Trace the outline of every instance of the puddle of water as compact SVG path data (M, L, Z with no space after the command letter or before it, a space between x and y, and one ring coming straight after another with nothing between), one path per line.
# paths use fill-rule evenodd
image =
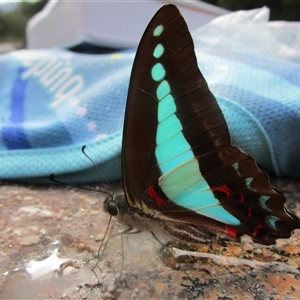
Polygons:
M30 261L28 266L25 270L30 276L33 280L50 274L54 272L55 271L59 271L63 266L66 262L70 262L73 260L70 258L59 258L57 255L58 251L57 247L48 258L38 261L34 260Z
M152 236L136 234L124 238L124 272L121 276L122 262L123 258L120 240L120 236L111 237L102 259L98 263L96 270L97 277L92 271L97 261L93 253L85 251L81 253L69 250L68 257L63 257L58 252L58 248L55 248L49 256L41 260L33 259L22 268L3 273L0 295L0 299L36 299L73 297L79 299L86 297L91 300L96 297L111 298L119 297L122 289L126 290L126 294L125 298L134 291L126 287L133 284L137 279L143 278L147 279L151 273L156 274L155 277L159 277L161 261L153 249L152 243L156 243ZM156 284L156 280L151 283ZM61 244L59 248L63 248Z

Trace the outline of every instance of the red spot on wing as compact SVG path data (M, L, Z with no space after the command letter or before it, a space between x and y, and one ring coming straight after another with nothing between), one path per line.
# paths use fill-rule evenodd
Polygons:
M245 199L244 195L242 193L240 196L240 202L243 203Z
M253 233L252 231L252 236L254 236L254 237L258 234L259 230L263 228L264 227L260 224L258 224L254 229Z
M157 191L155 190L155 186L153 185L151 185L148 189L147 191L149 196L153 199L155 200L156 206L160 206L161 205L167 201L169 201L169 199L165 199L159 195Z
M230 190L227 185L223 184L225 185L222 185L215 187L212 188L212 191L219 191L225 193L227 197L229 197L231 193Z
M248 207L248 212L247 213L250 218L252 215L252 208L250 207Z
M238 234L239 233L237 229L233 228L232 226L226 225L225 228L225 233L230 236L236 238L237 238Z

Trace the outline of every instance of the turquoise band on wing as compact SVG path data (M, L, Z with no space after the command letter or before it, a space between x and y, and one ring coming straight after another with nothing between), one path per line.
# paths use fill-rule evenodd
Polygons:
M177 204L198 213L231 225L239 225L240 221L228 212L220 205L219 200L215 197L208 184L200 172L198 161L194 156L194 154L182 131L183 129L182 125L176 114L176 106L174 97L171 93L171 87L165 78L166 72L162 62L156 62L151 70L151 76L154 81L158 83L156 94L158 101L158 124L156 136L156 144L155 155L162 175L159 179L158 183L168 198ZM158 44L153 51L153 56L157 59L163 58L164 48L162 44ZM163 31L163 25L158 25L153 32L153 36L160 36ZM238 168L238 164L234 167Z
M154 65L151 71L152 78L156 81L160 81L165 77L166 73L165 69L164 68L161 63L158 63Z
M160 26L157 26L153 32L153 36L155 36L156 37L161 35L164 29L163 25L158 25Z
M163 55L164 51L164 48L162 44L158 44L155 48L153 54L154 57L158 59L159 58Z

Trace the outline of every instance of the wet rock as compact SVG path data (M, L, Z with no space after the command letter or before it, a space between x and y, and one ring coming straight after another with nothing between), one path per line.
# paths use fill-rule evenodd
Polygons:
M32 235L30 236L26 236L21 239L20 244L21 245L31 245L39 243L40 237L37 235Z
M243 239L241 243L231 243L227 245L201 245L190 250L210 254L205 257L186 252L174 261L174 255L161 255L162 251L161 245L148 233L120 234L125 228L119 223L112 221L112 232L108 241L99 249L110 217L103 210L104 195L67 187L55 186L39 186L3 183L0 187L0 271L3 276L0 279L0 299L47 299L51 298L80 299L239 299L300 299L300 231L296 231L290 239L278 241L276 246L268 247L255 244L249 239ZM52 270L42 277L26 276L26 269L32 261L41 262L46 261L54 252L57 248L57 258L69 258L72 265L66 265L63 271ZM300 216L300 180L285 180L279 179L274 185L285 192L289 200L287 205L296 215ZM114 185L106 189L121 190L121 185ZM96 186L97 190L104 187Z

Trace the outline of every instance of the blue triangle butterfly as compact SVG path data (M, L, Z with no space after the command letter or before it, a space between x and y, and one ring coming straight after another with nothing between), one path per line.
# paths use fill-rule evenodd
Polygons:
M236 239L245 234L251 236L254 241L263 244L274 244L278 238L289 238L295 228L300 228L300 220L285 209L285 196L271 187L268 175L258 168L253 158L231 144L230 134L226 122L215 98L210 91L204 78L198 68L192 39L185 22L175 5L166 5L159 10L148 25L138 47L132 71L128 94L123 137L123 179L125 198L110 199L105 202L105 208L110 214L118 216L119 220L133 228L146 229L154 232L161 231L178 240L189 242L206 242L215 237L226 236Z

